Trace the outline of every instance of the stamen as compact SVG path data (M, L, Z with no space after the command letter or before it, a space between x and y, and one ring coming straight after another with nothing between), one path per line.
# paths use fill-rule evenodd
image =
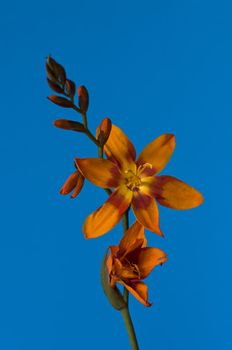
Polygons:
M125 177L125 182L127 187L132 191L138 188L141 184L141 182L140 177L131 170L129 169L130 170L125 170L124 172L126 176Z
M129 260L125 258L126 259L124 259L129 266L132 270L133 272L137 274L139 280L141 277L140 271L138 267L135 263L130 262Z
M141 165L140 165L137 170L137 174L138 176L141 175L141 174L144 170L148 168L148 169L152 169L152 164L148 163L146 163Z

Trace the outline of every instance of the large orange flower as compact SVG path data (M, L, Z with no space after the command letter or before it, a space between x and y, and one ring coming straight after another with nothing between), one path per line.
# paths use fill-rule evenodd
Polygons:
M112 288L117 283L124 285L126 289L138 299L143 305L148 306L152 305L148 301L148 287L143 281L148 276L155 266L162 264L168 259L166 255L161 249L150 247L146 247L146 240L144 234L144 227L136 221L125 234L119 244L119 246L110 246L109 249L110 254L109 255L106 262L109 278L109 282Z
M159 226L159 214L156 200L164 206L176 209L188 209L193 208L201 204L203 200L201 193L185 183L171 176L156 176L165 166L169 160L175 148L175 135L167 134L162 135L147 145L136 161L136 153L133 145L121 129L114 125L112 125L111 133L107 142L103 148L108 159L88 158L81 159L75 158L76 164L83 176L96 185L103 188L115 188L115 190L104 204L87 218L83 226L83 231L86 238L92 238L100 236L104 234L114 227L120 220L123 214L131 204L134 213L138 221L146 228L162 236L162 233Z

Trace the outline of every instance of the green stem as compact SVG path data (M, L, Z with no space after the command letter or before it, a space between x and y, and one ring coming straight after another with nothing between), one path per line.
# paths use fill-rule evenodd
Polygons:
M85 112L80 113L82 114L83 123L86 129L88 129L87 116Z
M98 157L103 159L103 148L100 144L98 147Z
M90 138L92 142L94 142L97 147L99 147L99 142L98 141L90 131L89 129L86 129L85 134Z
M123 228L123 230L124 236L126 232L129 228L129 208L124 214L122 218ZM129 295L128 291L124 286L123 296L126 303L128 306L128 301Z
M130 342L132 350L137 350L139 349L137 340L136 335L133 324L130 314L129 309L129 294L128 290L124 287L123 296L127 306L121 310L120 310L126 327ZM124 235L126 232L129 228L129 208L124 214L122 218L123 228Z
M138 345L134 328L131 318L128 308L129 307L126 307L121 310L121 313L126 327L130 342L132 350L139 350L139 349Z

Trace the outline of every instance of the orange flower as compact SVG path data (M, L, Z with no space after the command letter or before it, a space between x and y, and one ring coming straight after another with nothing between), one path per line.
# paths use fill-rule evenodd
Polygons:
M71 198L75 198L80 192L84 184L84 178L82 174L77 170L69 176L66 181L62 187L59 194L66 195L72 192L71 197Z
M112 125L110 136L104 147L104 150L108 159L87 158L81 159L75 157L76 165L85 177L97 186L104 188L115 188L115 190L104 204L87 218L82 229L86 238L93 238L104 234L113 228L120 220L123 214L131 204L137 220L147 229L161 236L163 235L159 226L159 214L156 200L161 204L168 207L178 209L188 209L193 208L199 205L203 202L203 197L200 192L183 182L171 176L156 176L165 166L169 160L175 148L175 135L167 134L162 135L147 145L136 161L136 153L133 145L121 129L114 125Z
M114 287L116 283L120 283L144 305L148 306L152 305L148 301L148 287L142 280L148 276L155 266L163 264L167 259L166 255L161 249L150 247L146 247L146 240L144 234L144 227L136 221L125 234L121 240L118 246L110 246L109 248L110 254L107 259L106 263L111 287Z

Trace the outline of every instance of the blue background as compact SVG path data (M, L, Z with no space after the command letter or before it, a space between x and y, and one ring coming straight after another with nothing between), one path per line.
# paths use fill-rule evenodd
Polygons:
M79 85L86 84L90 93L89 123L93 133L102 118L108 116L128 134L139 153L146 144L162 133L171 132L177 136L177 145L174 155L163 173L177 176L202 191L206 202L200 207L191 211L176 211L160 207L161 227L165 235L165 241L148 231L149 244L163 248L169 255L169 262L154 272L148 280L150 300L154 302L153 308L147 309L131 297L131 309L141 349L183 350L226 349L231 348L232 294L231 271L231 233L229 227L231 216L231 132L232 31L231 22L232 7L230 1L111 1L52 1L15 1L2 4L0 17L1 53L1 126L0 131L1 157L0 314L0 346L1 350L74 349L129 349L128 340L120 314L112 309L103 295L99 281L99 265L106 247L119 241L121 234L121 225L112 232L96 240L85 241L81 231L82 221L107 198L103 191L86 182L84 189L75 201L59 195L59 190L65 179L73 170L73 156L96 156L96 149L84 136L54 128L51 122L58 118L77 118L72 111L59 108L45 99L50 92L45 80L44 58L49 54L65 66L69 77Z

